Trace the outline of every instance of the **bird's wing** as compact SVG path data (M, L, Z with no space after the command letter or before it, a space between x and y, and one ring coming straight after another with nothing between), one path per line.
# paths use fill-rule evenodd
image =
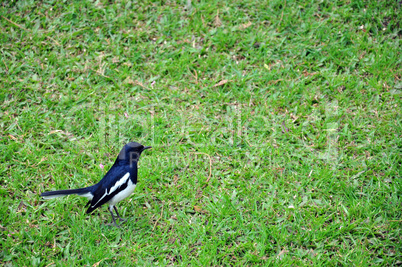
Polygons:
M127 186L131 175L128 168L126 168L123 166L114 165L108 172L104 177L98 184L98 186L91 201L90 205L86 213L90 213L97 208L106 203Z

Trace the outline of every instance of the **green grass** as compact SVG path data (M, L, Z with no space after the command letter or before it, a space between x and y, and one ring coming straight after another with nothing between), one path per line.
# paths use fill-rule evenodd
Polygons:
M402 188L401 173L402 131L401 108L402 70L402 14L400 1L193 1L190 9L184 1L21 1L4 1L0 8L0 80L1 84L0 155L0 264L8 266L46 266L213 265L356 266L379 265L389 266L402 264ZM140 161L139 182L134 195L119 204L120 215L131 219L119 229L104 226L111 218L105 206L90 216L85 214L85 200L76 196L44 201L38 196L44 191L89 186L101 179L123 145L131 140L154 147L144 153Z

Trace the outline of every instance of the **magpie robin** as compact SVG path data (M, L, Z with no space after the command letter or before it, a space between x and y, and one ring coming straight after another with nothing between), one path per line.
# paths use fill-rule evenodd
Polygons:
M109 202L109 210L112 216L112 223L118 227L113 213L113 209L115 210L117 217L122 221L126 221L121 218L117 210L116 205L117 203L126 198L134 191L137 183L137 164L140 156L143 151L152 147L149 146L144 146L136 142L132 142L125 145L120 152L115 162L111 168L101 180L95 185L83 188L66 190L51 191L42 193L41 196L45 199L49 199L74 194L88 198L89 200L85 207L90 206L86 212L88 214L104 204Z

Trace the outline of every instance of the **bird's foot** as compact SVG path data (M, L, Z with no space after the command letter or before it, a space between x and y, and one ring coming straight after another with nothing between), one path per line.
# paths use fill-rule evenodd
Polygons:
M114 222L107 223L106 226L113 226L117 228L121 228L120 227L117 223L113 221Z
M120 222L123 223L127 222L128 219L119 218Z

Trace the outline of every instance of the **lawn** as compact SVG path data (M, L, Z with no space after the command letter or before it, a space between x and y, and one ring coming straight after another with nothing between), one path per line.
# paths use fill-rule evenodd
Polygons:
M134 265L225 266L306 266L393 266L402 264L402 100L402 9L400 1L253 1L249 0L219 1L125 1L55 1L2 1L0 8L0 195L0 264L4 266L130 266ZM144 152L140 160L139 181L133 195L119 204L120 215L129 220L119 228L105 226L111 218L106 206L89 215L85 214L86 199L74 196L43 201L39 194L45 191L89 186L99 181L111 166L123 145L130 140L154 147Z

